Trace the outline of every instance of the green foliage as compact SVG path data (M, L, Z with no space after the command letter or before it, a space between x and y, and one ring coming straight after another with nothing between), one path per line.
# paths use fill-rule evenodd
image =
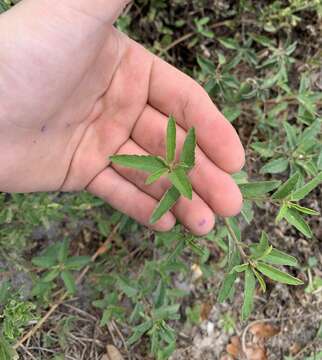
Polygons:
M201 281L224 271L223 282L216 288L208 288L209 295L216 294L220 302L234 302L234 294L243 288L244 303L240 314L245 321L258 304L254 294L257 287L266 292L266 282L299 285L303 282L296 277L300 272L307 273L306 296L315 296L321 292L322 284L317 259L311 259L307 265L293 257L287 241L290 236L296 239L315 237L313 224L315 217L319 216L322 160L321 117L321 94L315 80L321 68L321 57L316 51L316 43L312 46L297 35L300 29L306 32L308 28L305 19L321 20L321 6L319 0L272 1L268 4L246 1L231 3L229 9L219 9L203 0L189 3L178 0L169 5L165 0L150 1L138 0L140 16L128 12L118 20L117 26L145 44L149 48L184 69L198 80L244 137L248 159L247 170L254 182L244 171L234 176L245 198L242 214L223 223L219 218L215 230L206 237L196 238L178 226L169 233L152 235L126 217L110 209L101 201L85 193L69 195L53 194L19 195L0 194L0 251L5 273L7 261L18 270L30 273L35 285L24 302L9 282L0 282L0 359L12 359L15 355L11 348L31 322L36 319L34 304L42 311L55 301L54 295L61 289L73 295L77 290L75 283L76 273L89 263L89 257L71 256L78 251L65 240L59 243L42 237L40 242L33 239L35 229L43 228L49 231L53 225L69 224L92 232L86 254L92 254L93 247L107 238L115 225L119 223L118 232L107 252L91 265L86 284L90 289L90 301L101 315L101 327L115 322L128 333L127 343L130 348L148 340L149 354L157 359L168 359L175 349L179 315L184 312L191 323L198 324L200 320L200 305L184 306L190 300L189 293L178 288L175 279L188 279L192 264L201 269ZM170 176L175 184L166 193L152 215L150 223L155 223L183 196L191 197L191 187L187 179L188 172L195 164L196 133L190 129L181 153L176 155L176 135L174 118L168 122L167 142L165 159L157 157L115 157L111 159L121 166L130 166L148 173L147 185ZM286 231L288 236L277 238L271 221L266 227L261 218L267 209L276 216L276 227L279 233ZM225 326L231 332L235 329L234 319L224 318ZM0 12L9 9L13 2L0 0ZM249 232L240 231L246 222L252 226L252 236L246 236ZM39 246L47 248L30 262L29 255L39 250ZM214 248L221 257L216 265L211 253ZM128 238L138 238L135 248L127 243ZM182 17L186 10L194 14L193 19ZM56 238L63 239L69 228L65 228ZM140 29L147 29L147 23L152 31L140 33ZM259 242L252 242L256 233Z
M39 278L32 292L34 296L42 297L49 291L52 289L54 280L59 277L61 278L67 290L70 294L74 294L77 290L75 280L72 271L78 271L90 263L91 258L87 256L74 256L70 257L68 256L69 244L66 238L64 241L55 244L46 249L41 256L35 257L32 260L33 265L37 266L38 268L46 270L44 274Z
M187 173L193 168L195 161L196 136L193 128L188 131L180 157L180 162L175 164L176 144L176 122L173 116L169 116L166 139L166 154L165 159L159 157L153 156L121 155L110 156L110 160L116 164L152 173L145 183L150 184L160 179L165 174L173 186L166 192L153 212L149 222L153 224L157 221L168 211L173 207L181 195L191 200L192 198L192 188Z
M9 341L13 341L21 335L23 331L25 326L32 320L36 319L34 312L36 306L29 302L24 302L13 299L8 302L4 308L2 317L4 318L2 326L3 336ZM6 343L3 343L4 348Z

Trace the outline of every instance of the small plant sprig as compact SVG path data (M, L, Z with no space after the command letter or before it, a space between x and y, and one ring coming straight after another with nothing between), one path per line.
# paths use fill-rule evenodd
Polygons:
M188 177L188 172L194 167L195 163L196 136L194 127L189 130L182 149L179 162L176 162L176 122L173 116L169 116L166 139L166 157L164 158L157 156L145 155L141 156L135 155L119 155L111 156L110 159L113 163L123 166L128 167L147 172L151 174L146 181L147 186L159 180L162 176L166 176L173 185L164 195L155 209L150 219L151 224L155 223L168 211L173 207L181 195L191 200L192 198L192 186Z
M39 268L46 270L37 283L32 292L33 296L43 296L53 288L54 280L59 277L61 278L69 294L74 294L76 291L76 283L72 271L78 271L90 263L91 258L87 256L69 256L69 242L66 238L64 241L55 244L46 249L42 255L32 259L32 263Z

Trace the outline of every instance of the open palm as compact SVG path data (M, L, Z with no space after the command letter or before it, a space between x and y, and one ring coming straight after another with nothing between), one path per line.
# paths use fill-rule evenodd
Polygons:
M2 97L0 108L0 191L15 192L56 191L76 191L85 189L104 199L113 206L146 225L155 206L169 185L165 179L148 186L144 184L148 174L111 165L107 156L114 154L149 154L165 155L165 136L168 115L173 114L178 122L177 137L179 153L188 128L195 126L198 143L196 165L189 175L194 189L193 200L180 199L171 213L167 214L153 227L158 230L168 230L175 224L175 217L194 233L202 235L210 231L214 224L214 214L229 216L239 212L242 200L240 193L229 174L239 170L244 164L244 151L235 131L213 104L202 88L190 78L155 56L113 28L111 24L121 9L120 0L107 1L99 0L90 2L78 0L52 1L24 0L21 4L0 17L0 35L2 47L0 67L0 90Z

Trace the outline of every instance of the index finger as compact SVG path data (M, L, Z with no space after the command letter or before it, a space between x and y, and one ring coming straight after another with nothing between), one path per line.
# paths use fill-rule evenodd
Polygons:
M237 172L244 166L245 160L245 155L244 150L238 135L234 128L225 118L213 103L208 95L200 85L188 76L178 70L158 57L155 57L151 73L149 97L149 104L167 116L171 114L175 117L179 125L185 129L195 127L199 146L215 164L223 170L229 173Z

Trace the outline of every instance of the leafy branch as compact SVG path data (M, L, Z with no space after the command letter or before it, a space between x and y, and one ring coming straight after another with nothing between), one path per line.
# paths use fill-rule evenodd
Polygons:
M164 195L152 214L150 220L151 225L155 223L168 211L173 207L181 195L191 200L192 198L192 187L188 177L188 172L194 167L195 163L196 136L194 127L189 130L183 146L179 161L176 163L176 123L174 117L170 116L167 127L166 144L166 158L147 155L142 156L134 155L119 155L111 156L110 159L113 163L123 166L132 168L150 173L150 175L146 181L146 184L149 185L159 180L161 177L166 176L173 185Z

